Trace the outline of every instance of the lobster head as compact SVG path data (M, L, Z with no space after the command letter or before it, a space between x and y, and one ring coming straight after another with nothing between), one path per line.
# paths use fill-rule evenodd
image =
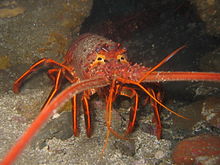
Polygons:
M92 61L89 66L87 71L88 75L88 79L89 78L97 76L104 77L110 80L114 79L118 77L119 77L132 80L138 80L145 72L149 70L149 68L142 66L138 64L132 64L128 61L127 54L127 50L118 43L113 42L110 44L104 44L99 46L92 55L94 59Z
M122 48L120 44L114 43L110 45L107 44L101 45L97 48L93 54L93 57L95 57L90 64L88 68L88 75L89 77L98 76L105 77L109 79L113 79L114 77L121 76L123 70L129 66L130 65L127 59L126 50L125 48Z
M98 35L87 33L88 34L81 35L73 44L65 57L66 65L72 65L77 75L81 79L88 79L96 77L104 77L110 80L117 78L115 77L120 77L128 79L134 79L132 80L138 79L140 70L142 73L144 68L145 71L147 68L136 64L133 65L128 62L126 53L127 51L121 44L117 43Z

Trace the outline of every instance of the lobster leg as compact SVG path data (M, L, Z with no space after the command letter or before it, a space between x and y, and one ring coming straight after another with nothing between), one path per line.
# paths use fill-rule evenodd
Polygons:
M66 66L55 61L51 59L48 59L44 58L40 60L31 66L21 77L16 80L13 86L13 90L15 93L19 93L19 90L21 85L25 78L31 74L31 73L36 71L39 70L41 65L53 65L61 67L65 70L70 73L72 73L72 71Z
M131 133L133 130L135 123L136 119L136 115L138 106L138 96L137 92L133 88L123 87L121 93L120 91L120 95L122 95L126 96L130 98L134 98L135 103L134 104L130 111L130 116L128 128L126 133ZM152 107L154 111L154 116L153 121L156 122L156 134L158 139L160 139L161 135L162 127L160 117L160 113L159 108L157 102L154 101L151 97L147 97L147 98L144 105L145 105L149 102L150 102ZM152 96L158 100L158 101L162 102L161 93L160 91L156 92L151 88L146 88L146 90L150 92ZM129 95L123 92L124 89L133 91L131 92L133 93ZM159 89L161 90L160 87ZM157 84L156 86L158 86Z
M54 82L56 81L57 73L59 70L60 69L55 68L53 69L49 69L47 73L48 77Z
M184 119L189 119L175 112L169 108L167 107L154 97L145 87L138 83L138 82L127 79L121 78L117 78L117 80L123 83L132 84L137 86L141 88L139 89L141 89L153 100L159 105L169 111L177 116L178 116Z
M112 104L114 99L115 99L118 92L118 88L119 88L121 87L116 85L116 80L113 80L112 84L111 85L109 90L109 94L106 99L106 112L105 117L107 129L105 141L105 143L103 147L103 151L102 149L103 153L105 149L106 148L108 143L108 139L110 135L111 132L112 134L120 139L128 140L129 139L122 135L121 135L115 131L115 130L111 128L112 114Z
M131 133L133 130L135 124L137 112L138 106L138 93L137 95L136 91L134 91L135 93L134 100L135 102L133 106L130 111L130 117L128 126L127 131L127 133Z
M154 111L154 116L153 121L157 122L156 123L156 134L158 141L161 137L162 131L162 126L160 118L160 113L158 105L157 101L156 103L151 97L150 100L152 107ZM155 93L153 89L152 89L147 90L151 92L150 93L159 101L162 102L161 97L161 96L160 92L156 93Z
M88 91L84 91L83 94L82 99L82 103L84 111L85 124L86 128L86 133L88 137L91 137L92 132L91 123L91 112L89 108L89 101L90 95L94 94L94 90L93 92L90 92L90 90L86 90ZM77 118L77 96L73 96L72 101L72 114L73 126L73 130L74 136L78 136L78 126L77 121L78 123Z
M43 106L43 107L48 105L57 93L60 88L60 86L62 78L62 71L60 68L57 73L56 77L53 78L55 78L55 82L54 87L46 101Z
M129 120L128 127L126 131L127 134L131 133L133 130L135 124L137 112L138 106L138 95L136 91L137 90L135 90L132 88L127 87L123 86L122 89L119 94L130 98L130 99L134 99L134 103L130 110L130 115ZM124 90L129 90L132 92L129 94L125 93Z
M126 133L131 133L133 130L135 123L136 119L136 115L138 107L138 95L136 91L134 89L126 87L123 87L121 93L120 91L120 95L122 95L126 96L130 98L134 98L135 103L134 104L130 111L130 117L128 127ZM148 102L149 100L153 108L154 112L154 118L153 118L156 123L156 133L157 139L160 139L161 135L162 127L160 117L159 108L157 102L156 102L150 97L149 97ZM157 99L157 100L161 102L161 96L160 92L157 92L157 93L151 88L146 88L146 90L150 92L153 97ZM125 89L128 90L132 90L132 94L130 95L123 93L124 88Z
M86 127L86 133L88 137L91 137L91 116L89 106L89 96L86 92L85 90L82 97L83 108L84 110L85 125ZM78 136L78 124L77 115L78 117L77 112L78 112L77 109L77 97L75 94L72 99L72 114L73 126L73 130L74 136Z
M72 118L73 128L73 132L74 136L78 136L78 127L77 112L77 97L75 94L72 98Z
M82 97L82 100L84 112L85 123L86 129L86 133L88 137L91 137L91 131L92 133L91 128L91 115L89 107L89 103L88 99L89 101L89 96L87 92L85 90L84 93Z
M112 113L112 104L114 100L115 100L118 93L120 93L120 89L119 91L120 86L118 85L116 85L116 80L113 80L112 84L111 85L109 90L109 94L106 99L106 112L105 116L106 120L107 130L106 138L104 147L103 148L103 152L107 144L108 138L111 132L114 136L115 136L120 139L127 140L128 140L128 138L122 135L121 135L118 133L112 128L111 129Z

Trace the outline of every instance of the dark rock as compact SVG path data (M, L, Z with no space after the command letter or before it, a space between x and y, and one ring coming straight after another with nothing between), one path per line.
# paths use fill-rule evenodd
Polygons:
M211 34L212 35L220 35L220 2L218 0L214 1L216 0L192 0L193 4L195 4L195 5L197 9L198 14L202 20L206 23L206 28L207 32Z
M55 137L55 138L63 140L65 140L69 138L73 135L72 124L71 112L62 112L59 117L50 121L37 135L34 139L31 146L38 147L41 149L46 146L46 141Z

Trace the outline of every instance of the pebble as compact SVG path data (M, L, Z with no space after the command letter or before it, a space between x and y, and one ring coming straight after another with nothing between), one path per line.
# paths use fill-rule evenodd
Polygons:
M158 159L162 159L165 155L166 154L162 151L160 150L155 153L155 158Z

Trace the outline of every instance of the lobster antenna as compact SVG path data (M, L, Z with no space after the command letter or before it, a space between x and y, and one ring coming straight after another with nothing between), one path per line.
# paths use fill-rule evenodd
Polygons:
M145 75L137 82L140 83L145 79L146 79L147 76L158 68L165 63L171 59L169 58L172 58L175 54L187 46L185 45L182 46L174 51L166 57L158 64L152 68L147 72L146 71Z

